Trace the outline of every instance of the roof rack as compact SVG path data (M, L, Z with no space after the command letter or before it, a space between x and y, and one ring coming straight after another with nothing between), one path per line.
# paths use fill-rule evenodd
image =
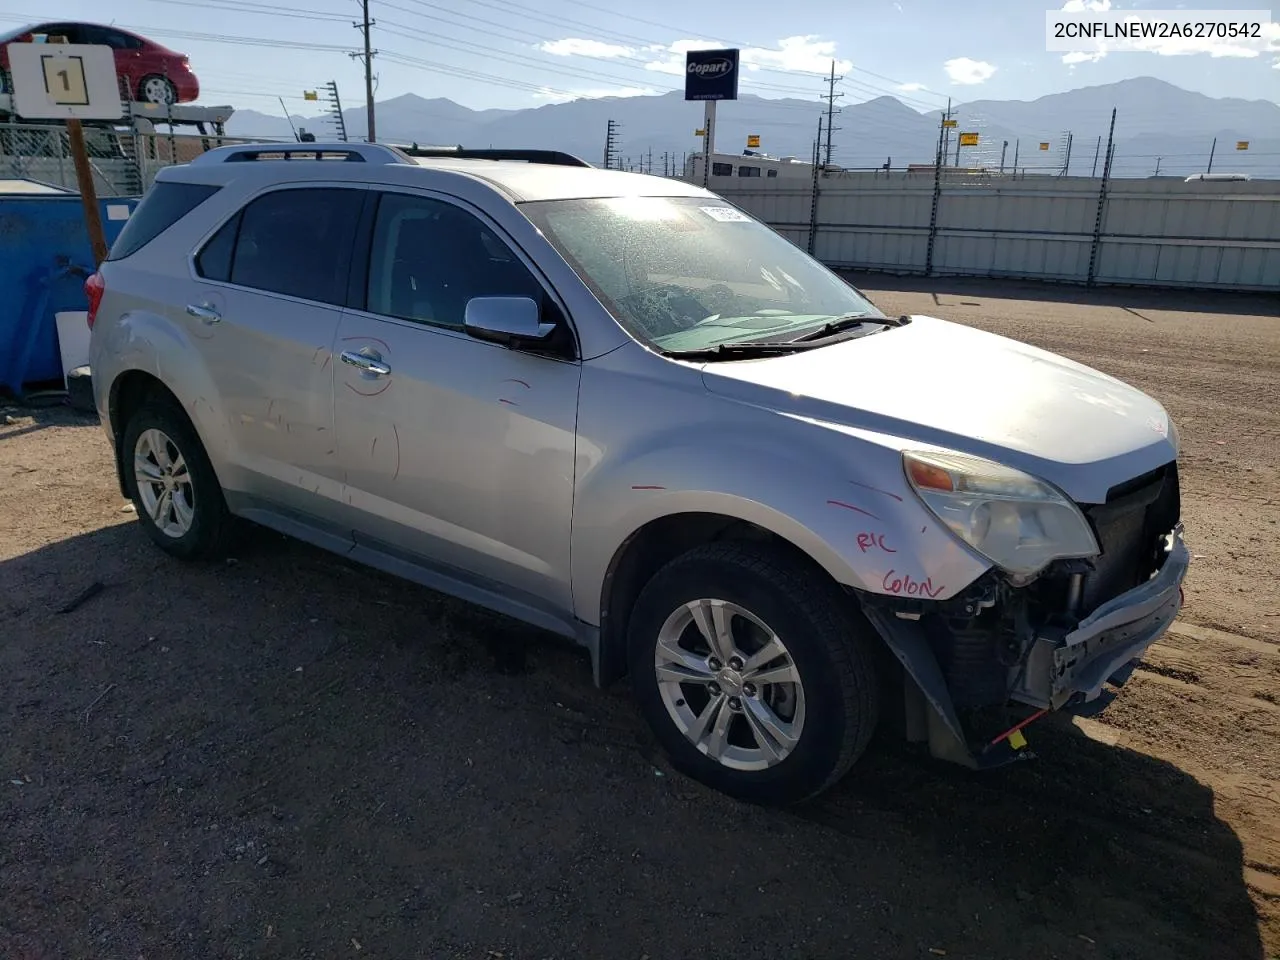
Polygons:
M362 162L386 165L413 162L400 148L382 144L340 142L274 143L261 142L215 148L200 155L191 161L191 165L210 165L220 163L278 160Z
M415 145L398 147L404 154L412 158L444 158L498 160L510 160L544 164L583 167L593 166L582 159L562 151L552 150L508 148L471 149L460 147L419 147Z

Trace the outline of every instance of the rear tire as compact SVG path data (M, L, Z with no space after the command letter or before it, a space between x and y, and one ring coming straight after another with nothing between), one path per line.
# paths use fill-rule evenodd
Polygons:
M835 584L798 564L789 554L765 545L724 542L700 546L663 567L640 593L628 625L628 648L632 685L646 719L677 770L737 799L762 804L788 804L814 797L840 780L865 749L878 721L877 677L864 630ZM708 633L719 633L719 644L709 643Z
M125 426L121 448L126 490L148 535L164 551L182 560L212 559L225 555L233 534L233 520L206 451L187 418L170 404L151 398L138 407Z

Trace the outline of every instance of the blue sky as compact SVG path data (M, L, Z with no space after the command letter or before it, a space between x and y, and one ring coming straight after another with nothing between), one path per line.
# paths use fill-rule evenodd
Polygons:
M743 93L813 98L825 91L821 76L835 59L844 103L890 94L919 110L944 107L947 99L1028 99L1077 87L1148 74L1209 95L1280 101L1280 26L1271 22L1269 50L1244 50L1223 44L1209 51L1173 55L1173 48L1095 56L1045 51L1045 11L1063 6L1016 0L869 0L854 5L820 0L739 0L721 5L669 0L622 4L588 0L372 0L379 101L411 91L425 97L446 97L473 108L519 108L581 97L662 92L682 86L683 50L718 43L743 48ZM112 0L113 21L188 54L204 90L202 101L278 113L281 96L291 112L316 113L315 105L302 102L302 91L336 79L346 107L363 99L361 65L347 54L359 45L356 0L225 0ZM36 20L77 19L105 22L102 0L15 1L0 17L0 28ZM1067 9L1261 8L1245 0L1186 4L1066 0Z

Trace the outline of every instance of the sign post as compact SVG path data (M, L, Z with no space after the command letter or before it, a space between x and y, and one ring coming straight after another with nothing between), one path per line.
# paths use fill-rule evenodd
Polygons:
M686 59L685 101L700 100L705 102L704 124L702 128L703 144L703 186L708 188L715 140L716 107L719 100L734 100L738 99L739 49L718 49L687 51Z
M25 119L65 119L88 234L96 267L106 258L108 251L81 122L85 119L117 120L123 115L113 49L105 45L66 44L63 37L51 38L48 43L13 43L8 45L14 113Z

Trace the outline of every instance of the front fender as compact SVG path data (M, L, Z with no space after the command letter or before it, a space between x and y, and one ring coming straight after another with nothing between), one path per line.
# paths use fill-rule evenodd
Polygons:
M650 521L682 513L714 513L750 522L785 539L811 557L838 582L861 591L914 598L943 600L954 596L991 566L957 541L905 487L898 453L843 436L841 446L856 444L851 456L832 453L813 443L804 426L795 423L795 442L786 449L764 449L758 436L722 431L710 439L700 430L701 443L672 432L632 456L610 457L583 476L576 495L572 554L575 597L580 598L578 617L598 626L606 574L619 548Z

